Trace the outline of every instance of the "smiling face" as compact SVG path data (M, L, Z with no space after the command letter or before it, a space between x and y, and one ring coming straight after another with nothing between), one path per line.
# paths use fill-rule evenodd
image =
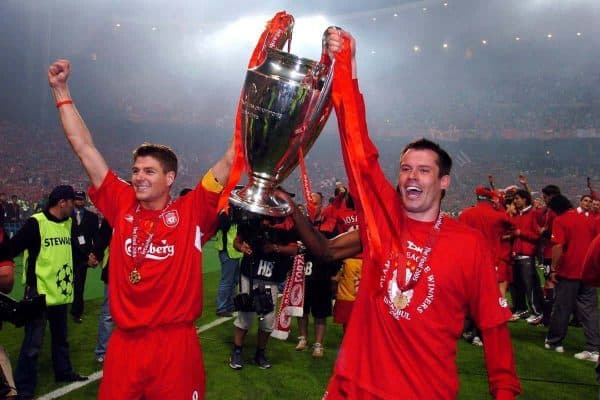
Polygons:
M165 173L160 163L156 158L149 156L138 156L135 160L132 170L131 182L136 194L136 197L143 207L151 210L162 209L166 204L168 199L170 188L175 178L175 172L171 171Z
M437 217L440 209L440 205L442 197L442 191L448 189L450 182L450 176L446 175L440 176L440 169L438 165L438 155L433 151L428 149L424 150L410 149L402 156L400 167L399 183L398 187L404 206L406 213L410 218L421 221L434 221Z

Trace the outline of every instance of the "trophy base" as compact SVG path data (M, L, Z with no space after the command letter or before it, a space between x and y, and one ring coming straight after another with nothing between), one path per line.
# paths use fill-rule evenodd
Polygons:
M229 199L229 203L234 206L249 212L270 217L284 217L290 215L292 211L292 208L286 200L272 192L258 191L252 190L252 186L241 189L232 191Z

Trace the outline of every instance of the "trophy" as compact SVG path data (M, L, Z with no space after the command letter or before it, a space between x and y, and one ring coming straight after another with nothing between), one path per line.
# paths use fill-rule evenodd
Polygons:
M256 214L272 217L280 217L288 215L291 211L291 206L274 191L299 163L299 154L306 154L310 149L322 130L329 116L331 109L330 91L333 74L333 64L327 65L282 51L276 48L267 48L264 62L254 68L248 69L242 92L241 101L241 134L245 165L248 176L248 184L241 189L232 191L229 201L231 205Z

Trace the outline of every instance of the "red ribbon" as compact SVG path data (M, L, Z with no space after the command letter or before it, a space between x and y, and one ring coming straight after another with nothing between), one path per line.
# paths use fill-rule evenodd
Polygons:
M307 174L303 151L301 146L299 149L299 157L300 173L302 184L303 192L310 220L314 221L316 214L316 209L314 205L311 200L311 196L312 192L310 181Z
M377 151L372 144L364 141L364 136L368 136L368 132L362 98L353 80L351 62L352 58L349 40L345 40L343 49L335 54L336 62L332 90L332 98L338 121L343 156L349 183L350 193L356 194L355 206L358 211L362 211L365 227L372 227L368 231L369 242L368 251L369 259L382 261L382 242L380 233L386 230L376 229L381 224L385 224L385 221L376 221L372 204L364 200L368 197L365 192L367 186L361 171L369 171L369 156L378 156ZM394 228L388 227L388 232L394 232ZM369 151L368 155L365 150Z

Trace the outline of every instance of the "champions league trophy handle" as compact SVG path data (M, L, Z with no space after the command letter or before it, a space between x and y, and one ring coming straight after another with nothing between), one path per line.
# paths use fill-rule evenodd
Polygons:
M248 176L248 183L244 188L233 191L230 197L230 204L247 212L272 217L282 217L288 215L292 209L285 199L277 195L274 190L295 168L299 162L300 149L306 155L324 127L331 112L331 86L333 74L332 63L318 62L281 51L278 47L282 46L291 39L293 19L287 21L287 29L280 34L266 35L267 45L265 58L257 67L248 69L242 92L241 133L245 165Z

